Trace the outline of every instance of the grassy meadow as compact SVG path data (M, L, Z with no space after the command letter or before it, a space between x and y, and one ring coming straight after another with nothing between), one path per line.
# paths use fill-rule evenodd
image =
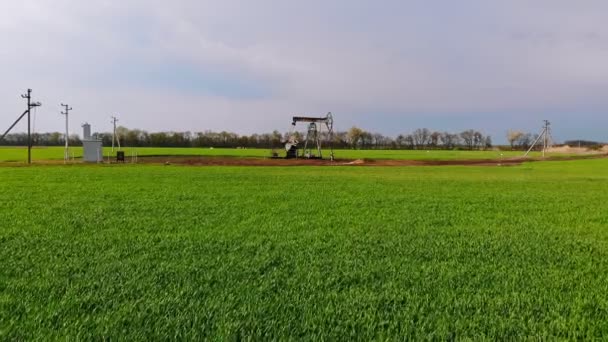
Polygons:
M520 151L472 151L424 150L335 150L335 158L346 159L396 159L419 160L442 160L465 159L494 159L514 157L522 157L524 153ZM124 148L126 156L131 156L132 151L137 151L138 156L197 156L220 157L252 157L262 158L271 156L271 149L203 148ZM48 160L64 160L64 147L37 147L32 150L32 158L34 162ZM0 147L0 162L22 162L27 160L27 149L22 147ZM75 158L82 158L82 147L73 147L71 150ZM104 157L109 154L112 148L104 147ZM540 156L540 152L531 152L530 157ZM551 154L556 157L564 154ZM279 151L283 157L284 151ZM323 151L328 154L328 150Z
M608 159L593 160L534 163L511 167L200 167L136 165L0 167L0 340L88 340L257 339L389 340L400 339L608 339Z

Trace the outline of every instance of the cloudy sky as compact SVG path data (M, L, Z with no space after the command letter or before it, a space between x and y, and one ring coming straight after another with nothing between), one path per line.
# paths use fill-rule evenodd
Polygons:
M225 130L246 133L288 130L292 114L320 115L332 110L339 130L354 125L391 135L409 132L418 127L454 131L474 127L502 142L508 128L538 131L544 118L552 120L557 140L583 137L608 141L608 2L604 0L567 1L563 0L411 0L255 0L174 0L43 0L13 1L0 1L0 128L7 126L25 109L20 94L32 87L35 99L44 104L36 113L36 131L63 130L60 102L72 104L71 131L80 133L80 123L91 122L94 131L110 131L110 115L117 115L122 125L150 130Z

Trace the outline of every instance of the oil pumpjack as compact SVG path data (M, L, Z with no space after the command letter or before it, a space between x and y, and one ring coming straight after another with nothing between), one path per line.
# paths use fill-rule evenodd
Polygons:
M294 116L292 120L292 128L288 139L285 143L286 159L300 158L315 159L323 159L322 150L323 133L324 133L330 148L330 160L334 160L334 155L332 142L333 140L333 117L331 111L324 117L314 117ZM303 148L300 154L298 152L300 143L297 139L295 131L298 122L308 123L307 133ZM324 126L327 132L322 132Z

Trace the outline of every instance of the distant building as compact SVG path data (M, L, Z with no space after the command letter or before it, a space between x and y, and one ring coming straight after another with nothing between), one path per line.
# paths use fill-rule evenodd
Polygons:
M102 141L91 136L91 128L90 124L86 123L82 125L83 129L83 137L82 141L83 145L83 162L103 162L103 150Z

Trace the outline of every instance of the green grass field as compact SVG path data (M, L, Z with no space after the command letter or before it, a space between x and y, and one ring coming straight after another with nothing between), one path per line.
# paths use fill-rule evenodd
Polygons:
M511 167L200 167L123 165L0 167L0 340L133 340L252 339L368 340L435 339L608 339L608 159L537 163Z
M519 151L453 151L433 150L429 151L423 150L335 150L336 158L345 159L397 159L420 160L442 160L465 159L494 159L523 156L523 152ZM270 149L257 149L199 148L136 148L137 154L141 156L189 156L232 157L270 157L271 153ZM64 147L39 147L32 150L32 158L34 162L42 160L63 160ZM27 152L26 148L6 147L0 147L0 162L22 162L27 160ZM74 147L72 150L76 158L82 157L82 147ZM133 149L125 148L125 155L130 156ZM532 152L529 156L534 157L540 156L539 152ZM112 149L105 147L104 156ZM563 154L552 154L556 156L563 156Z

